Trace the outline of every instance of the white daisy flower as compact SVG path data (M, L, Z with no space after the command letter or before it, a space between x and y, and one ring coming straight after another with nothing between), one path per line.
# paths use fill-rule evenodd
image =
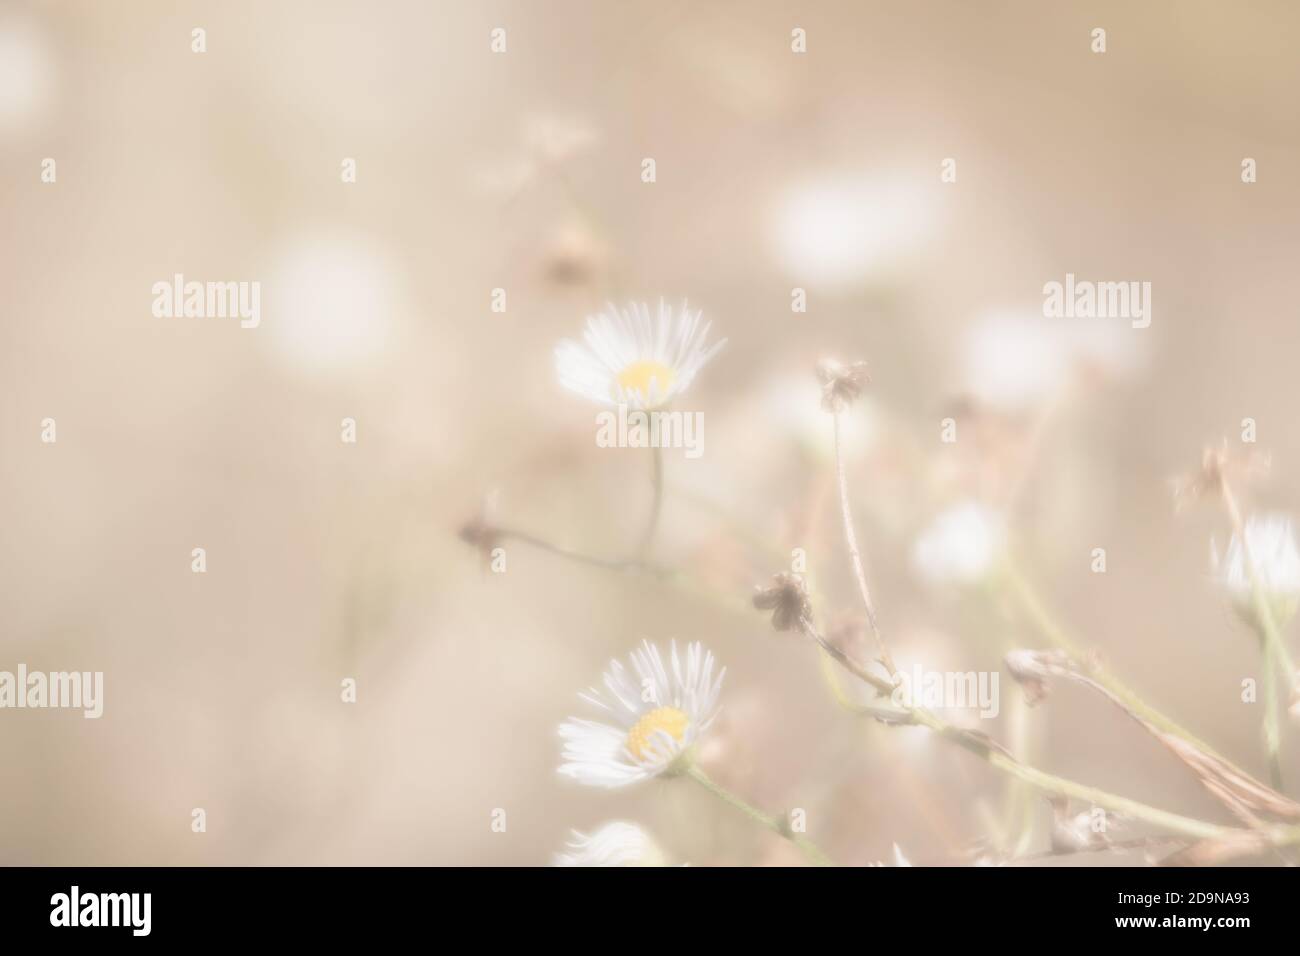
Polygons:
M634 674L614 660L603 677L605 693L593 688L579 696L603 712L607 722L571 718L558 728L564 744L560 773L586 785L614 788L630 785L666 772L689 751L716 716L719 691L725 672L725 667L714 677L714 657L698 643L689 644L683 660L673 642L670 653L670 668L666 668L658 647L647 641L629 656Z
M1300 557L1290 518L1279 515L1269 515L1261 518L1251 517L1244 523L1245 543L1263 591L1273 608L1279 624L1293 616L1300 597ZM1248 615L1253 613L1253 597L1245 549L1239 536L1234 533L1224 556L1220 559L1212 542L1211 563L1215 576L1228 592L1237 608Z
M1003 520L994 512L975 501L953 507L937 516L915 542L912 555L914 565L921 574L934 584L974 584L991 572L1004 549L1005 531Z
M700 369L726 344L726 339L706 347L705 342L711 323L701 323L702 311L691 312L685 305L676 313L661 299L657 317L652 317L649 305L636 302L621 310L609 305L606 311L588 318L582 344L565 339L555 350L556 368L561 385L600 404L646 410L661 407L686 390Z
M622 822L612 822L606 824L589 836L574 830L566 847L571 852L554 854L552 866L571 867L666 866L663 854L653 840L639 827L634 824Z

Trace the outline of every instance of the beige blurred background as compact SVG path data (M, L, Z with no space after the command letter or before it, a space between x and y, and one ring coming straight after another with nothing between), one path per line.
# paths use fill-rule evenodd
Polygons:
M1147 697L1254 772L1265 772L1257 711L1239 703L1240 680L1257 672L1257 648L1210 582L1206 554L1227 526L1212 507L1175 516L1168 481L1251 416L1275 470L1249 507L1294 511L1300 456L1296 392L1300 16L1292 3L784 2L3 2L0 6L0 500L0 666L105 671L105 713L0 711L0 862L12 864L543 864L575 828L620 818L642 823L675 859L700 865L798 862L792 850L682 782L601 793L559 779L557 726L608 662L642 640L703 640L728 668L721 719L703 755L711 774L766 809L807 808L810 836L846 864L886 859L896 841L915 863L956 862L1004 810L1007 782L978 761L915 730L883 728L837 709L811 648L751 617L641 578L574 566L517 545L505 574L491 574L455 532L493 490L501 520L564 544L612 554L632 547L650 503L645 452L596 448L590 407L557 386L551 348L608 299L690 299L731 342L691 391L707 422L704 457L671 456L658 556L738 602L802 546L827 620L856 609L829 496L828 419L818 413L813 364L825 354L871 362L873 390L853 411L850 477L881 619L901 658L947 668L997 668L999 642L1032 645L1032 634L993 599L928 586L909 559L920 528L952 501L996 498L1020 479L1011 539L1022 566L1068 627ZM1068 688L1031 713L1036 764L1194 817L1224 818L1187 772L1116 710ZM1066 274L1153 283L1154 321L1146 331L1102 320L1080 332L1042 318L1042 285ZM179 272L192 279L261 281L262 325L151 316L151 284ZM1047 805L1033 816L1031 849L1046 849ZM960 418L957 446L938 443L940 418ZM489 53L489 30L507 28L508 54ZM357 445L339 441L341 418L358 420ZM1088 572L1096 546L1108 549L1108 574ZM339 702L342 678L357 678L358 703ZM1241 184L1242 157L1258 160L1259 182ZM807 30L808 53L790 53L791 28ZM508 289L508 312L489 311L492 288ZM190 572L193 547L207 548L208 573ZM358 182L340 183L342 158L357 159ZM794 286L808 290L807 314L789 310ZM40 443L43 418L57 419L57 444ZM42 158L57 160L57 184L40 182ZM957 183L939 182L943 158L957 159ZM207 810L208 833L191 833L192 808ZM190 52L192 28L207 30L207 53ZM1107 29L1108 53L1088 49L1096 26ZM639 181L645 156L657 159L657 183ZM492 809L507 809L507 833L491 832ZM1286 769L1300 775L1291 726Z

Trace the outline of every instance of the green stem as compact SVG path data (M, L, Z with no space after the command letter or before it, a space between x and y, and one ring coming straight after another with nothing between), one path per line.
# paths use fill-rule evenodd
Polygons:
M1022 763L1002 752L983 745L928 711L919 708L911 712L916 722L931 729L941 736L960 743L968 750L982 757L991 765L1047 793L1075 798L1161 827L1167 830L1200 839L1220 836L1229 832L1229 828L1162 810L1137 801L1045 772Z
M1001 577L1034 627L1054 646L1064 650L1079 662L1085 661L1085 651L1058 624L1032 586L1009 559L1003 563ZM1090 668L1090 676L1123 703L1130 710L1161 730L1175 735L1224 760L1216 750L1170 718L1149 705L1135 692L1101 667Z
M1281 635L1271 604L1263 586L1248 540L1241 511L1234 493L1226 478L1220 473L1220 490L1223 503L1242 551L1245 568L1250 582L1255 626L1261 638L1264 667L1265 691L1265 711L1263 727L1273 786L1276 790L1282 791L1282 778L1280 752L1280 725L1278 707L1277 682L1281 679L1286 687L1293 688L1296 675L1295 665ZM1280 662L1282 674L1278 673Z
M1280 710L1277 683L1278 655L1273 646L1262 640L1265 715L1263 727L1266 747L1268 755L1271 783L1274 788L1280 792L1284 789L1280 751Z
M1263 586L1249 545L1241 512L1234 494L1226 479L1220 476L1221 496L1235 534L1241 546L1245 566L1251 587L1251 593L1257 625L1262 631L1265 642L1285 667L1285 676L1288 686L1294 681L1295 665L1281 635L1273 610Z
M829 866L833 863L813 842L791 830L783 819L765 813L716 783L697 765L692 764L685 772L687 776L723 802L738 810L754 822L768 829L797 846L810 859L818 866Z

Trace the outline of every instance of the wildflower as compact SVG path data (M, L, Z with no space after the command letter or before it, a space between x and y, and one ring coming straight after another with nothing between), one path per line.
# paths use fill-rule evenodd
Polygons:
M611 305L605 312L588 318L582 344L565 339L555 350L556 368L562 387L609 407L624 405L634 409L649 410L664 406L687 389L698 372L726 344L724 340L705 346L710 323L701 323L702 312L692 312L684 306L676 313L661 300L656 318L652 316L648 304L634 303L621 311Z
M593 688L579 697L603 712L607 722L571 718L558 728L564 744L560 773L587 785L616 789L664 774L674 774L688 767L693 758L694 745L718 714L717 700L726 668L714 676L714 657L698 643L688 645L683 659L673 642L667 668L658 647L646 641L629 656L634 675L615 660L603 677L605 693Z
M1250 570L1253 565L1258 582L1278 624L1286 623L1294 614L1300 601L1300 558L1290 518L1272 515L1261 518L1252 517L1245 522L1243 542L1235 533L1222 559L1212 545L1211 564L1216 578L1229 594L1236 610L1249 620L1255 614Z
M575 830L565 848L571 852L554 854L552 866L566 867L666 866L662 852L652 839L636 824L621 822L606 823L589 837Z
M967 502L941 513L918 538L913 547L913 563L921 574L934 583L973 584L989 575L1004 551L1005 531L1001 517L978 502Z

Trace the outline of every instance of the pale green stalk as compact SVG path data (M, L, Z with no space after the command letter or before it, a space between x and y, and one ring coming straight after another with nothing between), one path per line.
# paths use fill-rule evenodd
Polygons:
M698 765L693 764L683 773L713 795L740 812L753 821L794 844L813 862L820 867L833 865L832 861L811 841L800 834L794 832L782 818L764 813L712 780Z
M1070 637L1056 621L1029 582L1008 558L1002 565L1001 578L1008 586L1010 592L1033 625L1050 644L1065 651L1078 662L1087 660L1083 648ZM1145 702L1139 695L1100 666L1089 671L1091 677L1123 703L1127 708L1161 730L1181 737L1199 748L1224 759L1216 750L1170 718Z
M1271 603L1262 583L1246 534L1243 519L1234 494L1225 477L1219 474L1221 496L1241 549L1244 564L1250 584L1256 630L1261 638L1261 649L1263 654L1264 702L1263 732L1269 761L1271 781L1275 789L1281 791L1283 787L1281 756L1280 706L1277 691L1277 681L1284 680L1283 686L1292 689L1296 678L1295 666L1281 634ZM1278 674L1280 662L1282 674Z

